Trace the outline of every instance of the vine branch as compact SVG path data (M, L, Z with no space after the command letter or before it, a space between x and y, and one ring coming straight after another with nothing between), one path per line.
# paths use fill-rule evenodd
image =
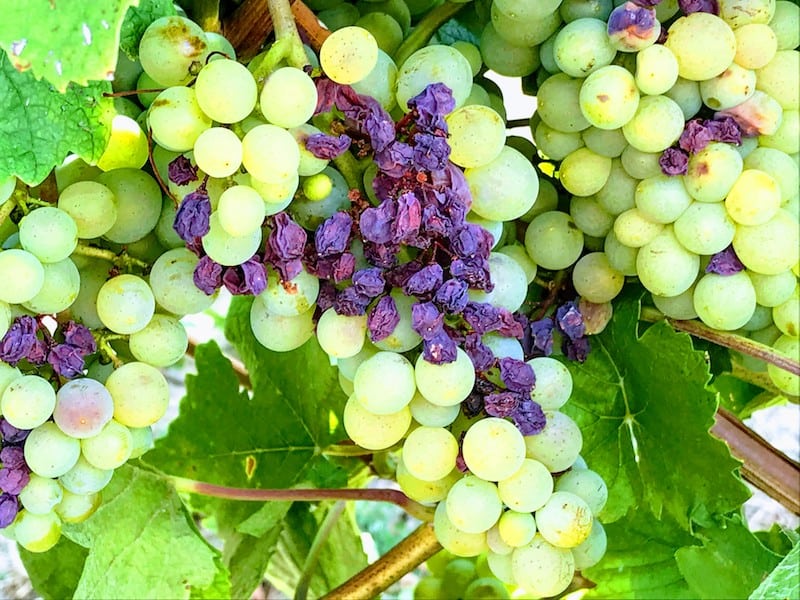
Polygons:
M457 3L447 1L427 13L419 22L394 54L394 59L399 68L409 56L419 49L426 45L436 31L447 21L454 16L468 4L465 2Z

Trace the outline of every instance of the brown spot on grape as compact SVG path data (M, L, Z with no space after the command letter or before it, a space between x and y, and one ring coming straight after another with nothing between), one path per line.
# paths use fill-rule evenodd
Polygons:
M295 294L298 292L298 288L297 284L289 281L282 281L281 284L285 291L290 294Z
M609 101L610 98L608 94L600 94L596 96L599 101L604 103Z
M707 161L703 161L698 163L697 163L694 169L694 172L699 175L703 175L708 174L710 170Z

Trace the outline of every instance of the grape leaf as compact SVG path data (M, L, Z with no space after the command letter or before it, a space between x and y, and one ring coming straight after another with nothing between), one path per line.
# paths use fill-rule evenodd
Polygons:
M726 527L701 528L695 532L695 536L703 540L704 545L681 548L676 553L678 568L685 578L696 597L713 600L720 598L746 598L778 564L781 557L766 549L750 531L739 520L728 522Z
M64 533L74 542L89 549L81 576L74 593L74 597L103 599L118 598L186 598L194 588L203 589L213 585L217 577L216 553L199 534L177 493L164 479L135 467L125 466L116 471L115 476L103 492L103 503L94 515L79 525L65 526Z
M334 504L329 503L315 507L308 504L294 503L286 518L286 525L282 530L277 550L269 564L266 575L270 582L278 589L291 597L303 573L303 566L322 522ZM363 549L358 528L355 522L353 505L349 504L338 518L327 540L320 551L318 562L309 582L309 597L319 597L336 587L367 566L367 559Z
M784 556L790 552L794 544L798 541L798 533L777 523L773 523L769 530L753 532L754 534L765 547L777 554Z
M602 515L604 522L619 519L632 507L648 507L657 518L665 512L688 530L691 520L729 512L739 507L749 496L749 491L734 472L740 466L723 442L709 435L717 405L715 395L706 387L710 374L702 353L694 350L689 335L675 332L666 322L655 323L640 335L638 328L640 300L629 293L616 304L614 318L604 332L591 338L592 349L585 363L566 362L575 380L573 398L563 409L578 422L584 435L584 454L590 466L601 474L609 487L609 500Z
M231 581L228 569L225 565L220 557L215 557L214 562L216 569L214 579L208 587L202 588L192 588L191 593L191 598L198 600L216 600L222 598L232 598L231 587Z
M800 578L798 578L798 564L800 564L800 544L796 544L764 581L757 587L749 597L750 600L790 600L800 597Z
M119 48L132 60L138 59L138 48L140 40L146 29L152 22L161 17L175 15L176 11L172 0L140 0L137 6L130 6L121 25Z
M70 152L75 152L88 162L94 162L103 154L110 132L110 124L114 114L112 98L103 98L103 93L112 90L109 82L94 82L85 87L70 83L64 94L58 93L53 86L45 81L37 81L30 72L19 73L11 64L5 53L0 52L0 104L3 108L3 117L0 121L0 180L13 174L29 185L35 185L43 181L53 167L61 163Z
M83 570L88 550L63 536L57 544L46 553L32 553L19 546L19 554L35 592L45 600L60 600L73 597Z
M129 6L136 4L136 0L73 0L67 1L45 0L27 0L26 2L10 1L1 2L3 18L0 22L0 47L5 49L14 67L20 71L30 70L37 79L44 78L55 86L59 91L64 92L71 81L86 86L93 80L112 80L117 58L120 25Z
M282 521L259 537L255 537L240 533L235 533L226 538L225 551L225 558L231 573L231 587L230 598L250 598L253 592L262 581L268 564L276 548L278 540L284 525Z

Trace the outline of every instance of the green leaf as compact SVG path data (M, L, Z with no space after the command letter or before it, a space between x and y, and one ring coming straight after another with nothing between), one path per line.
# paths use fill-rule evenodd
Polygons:
M231 586L230 573L220 557L215 557L214 561L216 568L215 578L207 588L192 588L191 593L191 598L199 600L217 600L221 598L231 598Z
M800 597L800 578L798 578L798 564L800 564L800 544L798 543L770 574L755 590L750 596L750 600L791 600Z
M217 578L216 553L199 534L177 493L164 479L132 466L125 466L116 471L114 478L103 492L103 503L94 515L80 525L65 527L64 532L72 541L88 549L84 569L74 593L74 597L103 599L122 598L188 598L193 589L204 589L214 584Z
M0 2L3 18L0 22L0 47L5 49L14 67L20 71L30 70L37 79L45 79L53 84L62 93L71 81L81 85L88 85L91 80L112 80L118 52L120 25L129 6L136 4L136 0L71 0L67 2L57 2L53 0L29 0L22 2L12 0Z
M60 600L73 597L83 570L88 550L64 537L62 537L57 544L46 553L32 553L19 546L19 554L34 589L44 600Z
M696 532L696 536L703 540L703 546L681 548L675 553L678 567L697 597L712 600L720 598L746 598L777 565L780 561L780 557L765 548L747 528L737 520L728 522L726 527L703 528Z
M268 565L277 546L284 525L283 521L258 538L240 533L234 533L226 539L225 558L231 573L231 598L249 598L262 581Z
M92 82L86 88L71 83L64 94L59 93L47 81L37 81L30 72L20 73L12 66L5 53L0 53L0 104L3 108L3 116L0 120L0 180L13 174L29 185L37 185L72 151L88 162L94 162L102 155L110 133L110 124L114 114L112 99L103 97L103 93L111 91L109 82Z
M277 526L281 524L292 505L292 502L278 501L264 503L260 509L236 527L237 531L255 537L261 537Z
M132 6L128 9L121 27L119 45L121 50L133 60L138 59L138 49L140 40L146 29L152 22L161 17L176 15L173 0L140 0L137 6Z
M591 468L601 473L609 488L609 500L601 517L609 522L620 518L632 508L648 508L657 518L665 513L688 530L691 520L729 512L739 507L751 495L734 471L740 466L723 442L709 435L717 405L715 395L706 388L710 375L703 354L694 350L689 335L675 332L666 322L653 323L641 336L638 329L639 299L628 294L616 304L614 318L604 332L592 338L592 349L585 363L566 362L575 380L573 398L564 409L581 427L584 438L584 454Z
M317 506L301 503L295 503L288 513L285 526L281 534L278 549L269 564L266 576L274 586L291 597L301 577L304 564L321 524L332 504L328 503ZM317 598L336 587L367 566L367 559L362 546L359 531L356 525L351 503L340 516L319 554L318 562L310 579L309 598Z
M679 569L674 556L677 549L695 542L694 538L668 517L658 520L645 511L633 510L624 518L605 527L608 540L607 553L597 566L584 570L583 574L598 585L585 596L589 598L606 598L616 600L628 598L662 600L678 598L694 598L693 594Z
M790 552L797 538L797 533L790 529L784 527L777 523L773 523L772 527L768 530L754 532L754 534L765 547L777 554L784 556Z

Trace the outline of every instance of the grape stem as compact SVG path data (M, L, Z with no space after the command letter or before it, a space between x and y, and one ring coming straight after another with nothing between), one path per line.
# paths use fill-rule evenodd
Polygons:
M412 500L399 490L389 489L353 489L349 488L337 489L296 488L284 489L258 489L229 487L178 477L168 477L178 491L231 500L248 501L314 501L337 500L357 500L387 502L395 504L417 519L430 522L433 517L433 509Z
M289 0L267 0L269 12L272 18L276 42L286 41L288 47L286 57L289 65L297 68L302 69L308 64L307 56L294 19Z
M94 247L82 242L75 247L74 253L83 256L95 258L108 261L121 268L125 268L135 266L144 269L149 268L149 263L132 257L124 251L120 254L116 254L113 250Z
M156 179L163 192L172 200L175 207L179 206L180 202L176 196L172 192L162 178L158 168L155 163L153 152L153 147L152 128L148 127L147 132L148 154L148 160Z
M297 583L294 595L294 600L306 600L311 579L318 563L321 552L343 512L346 507L345 501L337 501L329 510L319 528L304 562L301 575Z
M7 200L4 204L0 206L0 228L4 223L5 221L10 215L16 207L16 203L13 197Z
M428 12L419 22L394 54L395 63L399 68L410 55L427 44L435 32L447 21L454 16L468 4L466 2L456 3L446 1L441 5Z
M645 306L641 310L641 319L648 322L656 322L664 319L677 330L685 332L702 339L764 361L796 375L800 375L800 363L778 352L766 345L734 333L713 329L698 321L670 319L658 310Z

